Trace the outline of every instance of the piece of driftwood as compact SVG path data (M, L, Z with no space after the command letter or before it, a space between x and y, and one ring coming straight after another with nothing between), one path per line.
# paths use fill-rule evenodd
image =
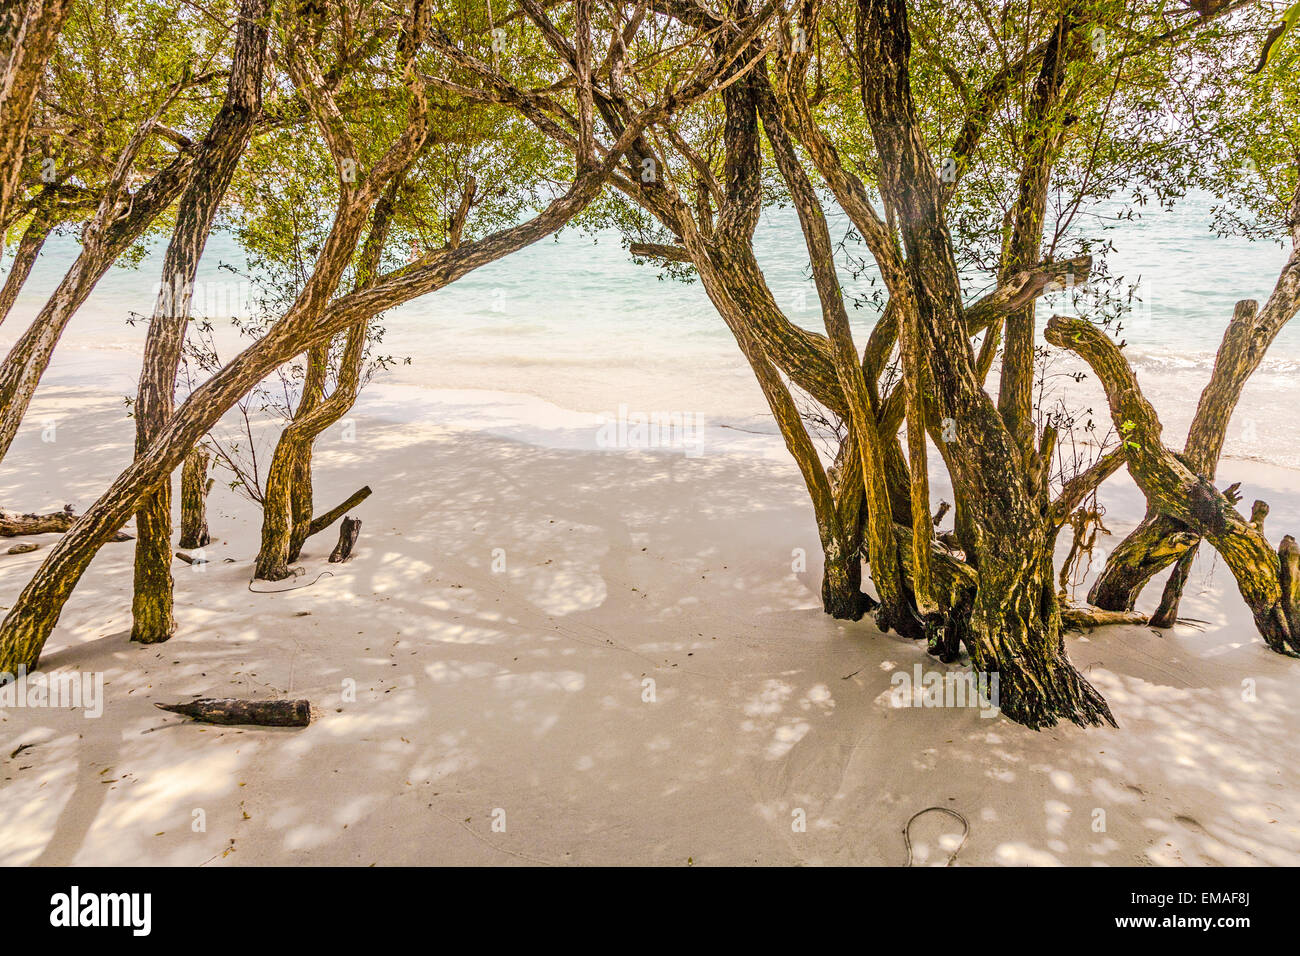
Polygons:
M182 551L175 551L175 557L190 565L203 565L210 562L204 558L198 558Z
M185 703L169 704L155 703L158 709L186 716L200 722L224 725L292 726L307 726L311 719L310 702L304 699L286 700L253 701L237 699L210 699L204 698Z
M68 503L63 510L44 514L34 513L25 513L21 514L7 511L0 511L0 536L5 537L51 533L62 533L68 530L76 518L72 505Z
M343 520L340 530L338 543L329 558L329 563L340 563L348 560L356 543L362 523L361 519L348 517Z
M1135 625L1143 625L1148 623L1147 617L1137 612L1129 611L1111 611L1089 606L1075 606L1063 604L1060 611L1062 624L1068 628L1087 629L1103 626L1128 624Z
M307 536L310 537L326 529L343 515L369 497L372 492L370 486L364 486L350 496L336 507L325 513L312 519Z
M67 504L62 511L46 513L18 513L0 509L0 537L11 537L52 533L63 533L69 530L77 518L72 504ZM114 542L133 540L133 536L124 531L118 531L109 539Z
M932 521L934 526L937 528L952 507L947 501L941 501L939 507L933 517Z
M39 549L39 544L32 542L28 542L15 545L9 548L7 553L12 555L28 553Z

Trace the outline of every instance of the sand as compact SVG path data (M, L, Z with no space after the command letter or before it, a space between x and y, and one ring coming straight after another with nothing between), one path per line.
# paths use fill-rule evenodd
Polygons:
M224 486L213 491L209 520L216 537L200 570L176 563L179 633L163 646L129 644L131 544L106 545L69 603L41 661L48 673L102 672L106 702L98 719L70 709L0 710L0 864L477 864L905 864L904 823L927 806L951 807L970 822L956 865L1300 864L1299 664L1267 651L1222 564L1198 560L1182 611L1206 624L1163 632L1120 626L1069 637L1069 655L1110 701L1121 728L1029 730L972 708L894 707L893 674L945 669L914 643L820 613L815 528L796 471L773 438L746 436L767 453L604 450L544 439L573 423L523 422L518 408L485 393L472 418L409 408L378 392L353 415L354 442L332 429L317 446L317 502L331 504L365 483L376 493L355 512L365 522L354 560L328 566L333 530L308 543L302 578L249 593L257 509ZM43 389L0 477L0 505L27 510L89 504L130 455L131 424L111 387ZM308 697L318 715L306 730L201 727L152 706L199 696ZM1219 478L1271 503L1270 537L1300 528L1300 472L1229 460ZM931 812L911 828L916 863L945 863L962 833L957 819ZM0 556L0 604L8 605L54 541L42 535L37 553ZM1123 477L1104 493L1115 543L1140 515L1141 499ZM47 422L57 422L56 442L40 440Z

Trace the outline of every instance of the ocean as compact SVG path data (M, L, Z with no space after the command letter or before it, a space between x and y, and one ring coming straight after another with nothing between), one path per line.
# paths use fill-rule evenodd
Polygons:
M727 328L713 309L700 285L663 278L655 265L635 265L614 232L590 233L570 228L385 316L381 351L400 360L371 383L358 409L493 430L537 441L590 444L591 422L624 412L696 416L709 422L725 450L771 449L771 442L740 437L776 435L760 391ZM1180 444L1237 299L1267 299L1287 252L1280 245L1216 236L1210 231L1210 201L1193 195L1170 210L1152 210L1105 233L1115 243L1108 270L1136 284L1137 297L1120 333L1144 390L1163 419L1169 444ZM65 332L45 382L52 385L88 385L133 394L146 325L129 317L151 311L164 244L158 241L139 268L113 268ZM1251 381L1231 426L1224 456L1300 467L1293 415L1300 395L1300 326L1286 328ZM789 208L766 211L756 236L756 249L774 295L793 321L817 330L821 320L796 217ZM243 254L229 233L213 236L200 269L196 303L221 329L222 352L232 355L240 339L227 325L230 313L248 313L249 286L223 263L242 267ZM7 349L56 285L77 247L74 237L52 238L0 333L0 345ZM1090 378L1077 385L1061 375L1080 367L1068 357L1053 362L1048 388L1063 389L1071 407L1108 425L1103 396ZM866 307L850 312L861 346L876 314ZM1070 310L1063 294L1041 301L1040 326L1052 312ZM871 292L871 275L854 280L841 272L849 296ZM480 393L486 407L510 409L511 423L475 408ZM573 434L547 436L536 412L543 405L552 428ZM833 232L847 225L842 216L831 217Z

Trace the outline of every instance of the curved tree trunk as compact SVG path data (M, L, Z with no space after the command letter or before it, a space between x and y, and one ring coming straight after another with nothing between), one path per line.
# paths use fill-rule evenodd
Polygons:
M1123 446L1130 474L1155 508L1184 525L1193 536L1204 538L1225 559L1265 641L1276 652L1293 655L1300 651L1300 637L1290 625L1297 615L1289 589L1284 587L1282 561L1257 527L1237 512L1232 501L1163 445L1159 418L1141 393L1135 376L1119 349L1098 328L1083 320L1071 320L1056 316L1047 324L1046 337L1051 344L1074 351L1090 365L1106 390L1112 418L1123 435Z
M1064 3L1045 50L1039 74L1034 83L1025 121L1026 133L1021 148L1024 152L1016 202L1011 211L1010 229L1002 251L999 279L1001 283L1035 264L1039 259L1051 174L1063 144L1065 127L1058 117L1063 86L1069 63L1067 44L1080 23L1082 3ZM1033 387L1036 374L1035 361L1036 308L1033 302L1007 315L1004 325L1005 334L998 399L999 411L1026 458L1034 454ZM991 335L987 346L996 349L996 336Z
M39 207L33 218L24 231L3 287L0 291L0 324L6 319L30 273L57 219L54 202Z
M312 455L315 439L326 429L342 418L356 401L365 359L368 322L363 320L347 330L334 390L327 399L324 395L330 351L328 341L310 350L301 398L293 419L280 436L269 469L263 503L261 545L255 563L254 577L267 580L280 580L290 575L289 564L297 560L313 525ZM375 281L395 207L395 203L405 175L405 169L396 176L375 208L369 233L360 254L356 274L356 291L367 289ZM457 222L452 222L452 240L458 244L464 216L468 214L468 197Z
M1179 559L1197 540L1197 536L1175 519L1158 511L1149 511L1141 523L1120 542L1110 554L1105 567L1089 592L1089 602L1101 609L1113 611L1131 611L1146 586L1155 575Z
M1201 395L1182 455L1187 466L1210 481L1214 478L1229 423L1247 381L1262 362L1271 343L1300 309L1300 190L1296 192L1288 210L1293 250L1262 310L1251 299L1238 302L1219 349L1211 377ZM1150 502L1143 522L1116 548L1090 594L1091 603L1108 610L1131 610L1151 577L1182 557L1200 539L1155 502ZM1161 605L1169 605L1161 620L1172 624L1177 616L1178 601L1186 576L1176 570Z
M115 261L186 188L194 171L189 155L181 155L132 195L125 188L135 158L170 99L139 127L121 154L95 214L82 233L81 250L56 289L32 323L18 339L0 366L0 460L6 455L59 340L70 319Z
M345 415L355 402L365 351L366 327L364 323L348 330L335 390L326 398L307 403L308 392L304 386L303 399L293 419L280 435L269 469L264 497L261 545L255 564L255 578L279 581L290 575L289 564L297 560L311 528L313 518L312 455L314 441L327 428Z
M905 634L919 635L911 595L904 584L887 489L884 440L877 426L878 413L867 387L863 367L854 343L834 262L834 251L824 214L781 120L763 68L758 69L748 81L748 103L739 102L739 94L729 106L742 113L735 119L753 124L761 114L765 131L794 203L809 252L838 384L848 409L848 420L861 461L861 478L868 492L866 523L867 556L880 601L875 620L882 631L893 629ZM929 540L920 536L930 532L928 486L924 501L913 501L914 514L925 522L925 529L914 529L917 550L914 556L914 582L920 582L929 605ZM740 136L731 136L728 146L729 160L739 152ZM757 136L749 148L756 166ZM905 333L899 338L911 342L913 337ZM917 477L914 472L912 486L915 492ZM917 357L905 348L915 362Z
M308 351L302 393L293 419L282 433L277 443L268 472L262 503L261 545L255 561L254 578L266 580L280 580L290 575L289 564L298 557L292 546L293 529L303 520L310 521L313 504L310 482L312 442L315 436L305 442L297 437L307 431L301 424L322 400L326 382L331 344L327 341Z
M147 333L135 413L137 454L143 454L173 412L176 381L191 306L193 281L217 210L246 146L261 108L261 92L269 34L266 18L270 0L242 0L236 42L225 101L195 155L192 178L180 200L172 239L165 254L159 293ZM135 548L132 640L147 644L167 641L174 632L172 561L172 488L170 474L141 501L136 513L137 543Z

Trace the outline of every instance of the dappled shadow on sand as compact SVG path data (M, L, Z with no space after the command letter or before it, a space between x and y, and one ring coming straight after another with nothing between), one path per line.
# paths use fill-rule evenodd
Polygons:
M104 671L106 715L90 720L73 711L9 709L0 720L0 863L791 863L903 864L902 825L917 811L937 804L964 813L972 829L958 864L1294 863L1300 860L1300 797L1296 791L1296 665L1267 652L1229 598L1200 597L1225 619L1203 632L1112 629L1071 641L1071 656L1110 700L1122 729L1030 731L973 709L893 707L891 677L914 668L943 669L917 645L819 612L816 536L797 476L785 463L730 457L555 451L475 435L363 422L355 444L327 435L320 446L318 501L331 503L364 482L374 487L355 559L327 566L328 534L309 543L301 576L279 594L250 594L247 583L257 532L251 507L214 493L214 542L202 571L177 565L179 635L164 646L129 645L130 546L105 550L77 591L42 663L50 671ZM199 696L309 697L318 715L306 730L201 727L155 710L153 703ZM961 830L954 819L930 813L911 830L917 862L943 862ZM4 563L0 602L10 603L41 552Z

